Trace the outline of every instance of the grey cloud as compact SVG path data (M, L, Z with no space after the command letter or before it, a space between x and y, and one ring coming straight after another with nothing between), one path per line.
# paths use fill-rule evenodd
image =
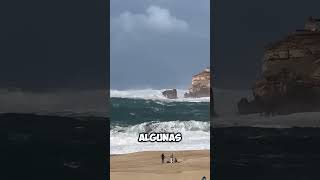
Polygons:
M201 0L197 2L189 0L156 1L144 0L138 0L134 2L126 0L111 1L111 64L110 72L112 89L123 89L160 88L188 88L191 82L191 76L209 65L210 47L210 26L209 22L210 18L209 4L209 0Z
M135 14L129 11L124 12L118 17L113 19L112 22L111 26L115 26L115 28L119 27L121 31L128 32L146 30L154 31L159 32L170 32L174 31L183 32L187 31L189 26L187 22L183 20L179 19L171 14L169 10L158 6L149 6L146 10L144 14Z

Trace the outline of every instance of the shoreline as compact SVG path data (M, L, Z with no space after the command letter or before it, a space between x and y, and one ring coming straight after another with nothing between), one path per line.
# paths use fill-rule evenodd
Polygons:
M133 153L124 154L120 154L110 155L110 176L112 180L121 180L126 179L139 180L152 179L157 180L164 179L169 180L190 179L201 179L204 175L209 180L210 178L210 150L186 150L184 151L145 151ZM176 163L161 163L161 155L163 152L167 158L172 154L177 158L178 162Z
M143 152L148 153L153 153L151 152L158 153L167 153L182 152L186 152L201 151L206 151L210 152L210 149L192 149L190 150L162 150L164 151L160 150L152 150L140 151L127 153L117 154L110 154L110 158L112 156L116 156L129 155L134 154L145 153Z

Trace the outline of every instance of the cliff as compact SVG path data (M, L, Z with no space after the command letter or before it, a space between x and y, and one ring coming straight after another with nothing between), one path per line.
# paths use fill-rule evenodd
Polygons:
M254 84L252 89L253 91L254 100L250 102L244 98L238 103L239 112L243 114L260 112L271 113L284 114L297 112L314 111L320 110L320 83L320 27L317 19L313 18L309 18L303 30L298 30L288 35L280 41L272 43L266 46L264 53L262 65L262 72L260 77Z
M195 98L206 97L210 97L210 70L211 69L207 68L201 72L197 74L192 77L192 83L190 89L189 87L189 92L185 93L184 95L186 98L191 97Z

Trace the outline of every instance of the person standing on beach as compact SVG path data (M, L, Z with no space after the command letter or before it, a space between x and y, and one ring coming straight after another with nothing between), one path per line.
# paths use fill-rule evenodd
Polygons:
M164 162L165 156L162 152L161 158L162 160L162 165Z
M170 162L173 163L173 154L171 154L170 158Z

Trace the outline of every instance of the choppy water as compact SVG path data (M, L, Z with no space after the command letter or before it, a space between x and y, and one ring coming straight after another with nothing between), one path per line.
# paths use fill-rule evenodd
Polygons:
M111 147L111 154L118 154L142 151L171 150L187 150L210 149L210 134L209 111L209 98L191 99L181 97L185 91L178 90L179 94L179 98L175 100L168 100L161 95L161 90L153 90L149 89L147 90L117 91L111 91L111 128L110 133ZM142 143L137 141L139 133L143 133L144 132L181 132L183 136L182 142L177 143Z

